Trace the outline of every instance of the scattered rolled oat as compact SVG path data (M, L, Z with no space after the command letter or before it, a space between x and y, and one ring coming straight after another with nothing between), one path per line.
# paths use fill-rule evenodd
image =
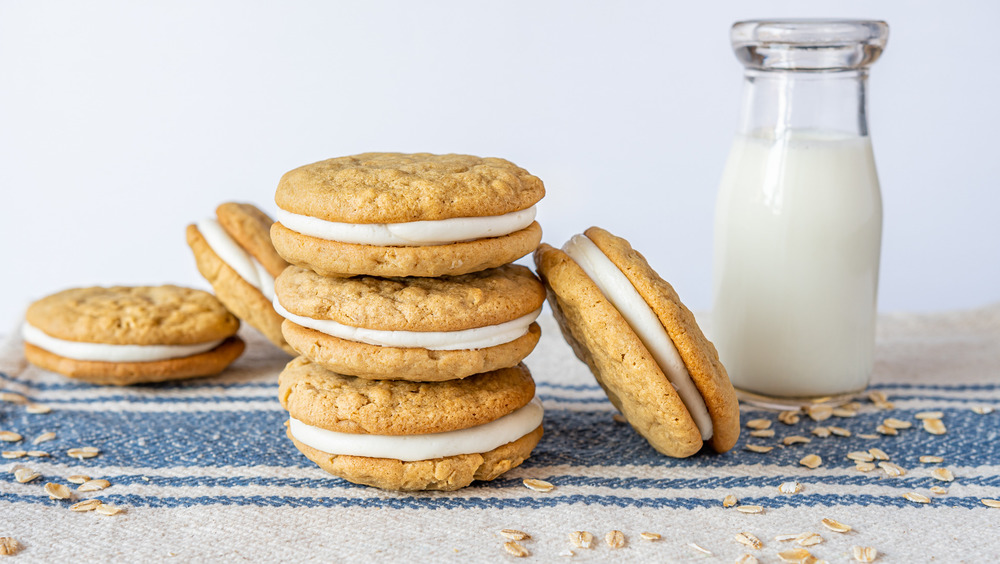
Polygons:
M919 493L912 492L908 492L902 495L907 500L917 503L921 503L923 504L930 503L931 499Z
M772 424L772 420L760 418L747 421L746 427L755 430L761 430L770 428Z
M943 495L947 494L948 490L945 488L941 486L934 486L930 488L931 492L938 495Z
M758 559L752 555L748 554L743 554L735 560L735 564L759 564Z
M97 456L101 453L98 448L89 446L85 447L72 448L67 451L67 455L73 458L76 458L80 460L92 458Z
M762 429L760 430L754 430L749 433L750 436L758 438L770 438L775 435L775 431L772 429Z
M40 404L29 404L25 409L26 412L30 414L46 414L52 411L50 407L46 405Z
M873 403L885 403L888 399L885 393L880 391L870 391L868 394L868 399Z
M778 488L779 492L785 494L794 494L799 493L802 489L802 484L795 482L785 482L780 484Z
M880 449L873 447L868 450L874 459L882 461L886 461L890 460L889 455Z
M758 445L746 444L745 449L752 452L761 453L767 453L771 451L774 447Z
M823 438L829 437L831 434L830 428L823 426L818 426L810 430L812 434L818 437Z
M508 541L503 544L505 551L513 556L521 558L526 557L530 555L529 551L523 546L519 544L515 541Z
M11 537L0 537L0 555L8 556L16 554L20 549L20 545L17 540Z
M803 548L779 552L778 557L784 562L797 563L810 562L814 561L814 558L810 552Z
M38 445L45 442L53 440L56 438L56 434L53 432L45 432L40 435L31 441L33 445Z
M92 511L102 504L101 500L97 499L88 499L83 501L82 501L75 504L70 507L70 510L77 512L87 512Z
M621 548L625 546L625 536L621 531L617 530L612 530L607 533L604 538L605 542L610 548L617 549Z
M17 442L22 440L23 438L21 434L11 431L0 431L0 441L7 442Z
M944 461L943 457L931 455L924 455L919 457L919 461L922 463L926 463L931 464L936 463L940 463Z
M941 419L923 419L923 427L926 432L936 435L940 435L945 434L947 430L946 427Z
M502 529L499 533L500 535L512 540L521 541L519 540L531 539L530 535L522 531L514 529ZM85 490L83 489L87 484L79 486L78 491L98 491L96 490ZM108 486L103 486L101 489ZM107 480L100 480L105 482Z
M44 491L49 495L50 499L59 500L68 498L72 495L70 489L64 485L50 482L45 484Z
M542 492L548 492L554 489L554 485L548 482L542 480L532 479L523 479L523 485L528 488L535 491Z
M116 515L122 512L124 510L119 507L103 503L96 507L95 512L103 515L110 516Z
M813 532L808 532L800 535L797 539L797 544L804 547L813 546L817 544L824 542L823 536Z
M875 404L876 408L886 411L890 411L895 409L894 403L890 401L886 401L888 402L883 402Z
M759 514L764 512L763 507L758 505L747 505L736 507L736 510L742 513L749 514Z
M890 477L899 477L905 475L906 473L905 469L904 469L898 465L891 462L882 461L877 464Z
M898 430L903 429L907 429L913 427L911 422L902 420L895 418L890 417L883 420L883 425Z
M688 543L688 546L693 549L701 553L708 555L712 555L712 552L694 543Z
M730 494L725 496L723 500L723 507L732 507L738 503L736 496Z
M836 426L830 426L829 429L831 433L837 436L845 437L849 437L852 435L851 431L845 428Z
M0 401L9 402L7 403L23 404L28 403L27 398L20 394L12 392L0 392Z
M854 417L858 414L856 410L843 407L838 407L833 409L832 414L833 416L843 418L849 418Z
M877 467L873 463L867 462L856 462L855 469L861 472L868 472L873 470Z
M887 426L883 424L877 425L876 431L881 434L885 435L894 436L898 435L898 431L894 428Z
M621 414L620 413L616 413L612 415L613 422L614 421L618 423L627 423L627 419Z
M795 540L799 538L800 534L786 534L784 535L778 535L774 537L774 540L780 542L785 542Z
M995 408L988 406L975 406L970 409L976 413L982 415L993 413L995 410Z
M827 518L823 518L821 522L825 526L832 531L840 533L846 533L852 530L851 526L845 524L835 520Z
M641 532L640 537L646 540L651 541L657 541L661 539L661 535L657 533L647 532Z
M852 553L855 560L859 562L868 563L874 562L877 557L878 553L876 549L872 547L852 546Z
M932 476L936 479L941 481L950 482L954 480L954 476L952 472L946 468L942 467L937 467L932 472Z
M27 456L32 457L50 457L49 453L45 451L36 450L32 450L27 452Z
M752 534L748 532L741 532L734 536L736 541L740 543L758 550L762 548L762 543L759 538Z
M846 456L847 458L855 461L866 462L870 462L874 460L874 456L868 452L856 451L851 451Z
M818 467L822 464L822 458L815 454L811 454L802 458L798 463L811 469L814 469Z
M980 502L988 507L995 508L1000 508L1000 500L994 499L983 498Z
M577 548L586 548L588 549L593 547L593 536L591 533L584 531L575 531L569 534L570 542Z
M919 420L928 419L939 419L943 418L944 414L942 411L923 411L915 414L914 417Z
M572 557L574 556L574 552L570 549L566 549L558 553L559 556L568 557Z
M66 480L70 482L76 484L82 484L92 479L88 476L84 475L70 475Z
M861 403L856 401L852 401L840 405L839 408L845 409L857 412L862 408Z
M803 444L811 442L811 439L801 436L796 435L793 435L785 437L780 441L786 446L790 446L796 444Z
M40 477L42 475L38 472L25 467L21 467L14 470L14 475L17 482L22 483L27 483L32 481Z
M876 434L858 434L857 437L860 438L866 439L868 440L877 439L880 437Z
M787 425L792 425L797 424L800 420L800 416L798 411L783 411L778 414L778 420L783 423Z
M7 459L12 459L21 458L27 455L27 452L22 450L17 450L13 451L4 451L0 452L1 457Z
M830 418L833 414L833 407L826 405L814 405L808 407L806 410L808 416L815 421L823 421Z

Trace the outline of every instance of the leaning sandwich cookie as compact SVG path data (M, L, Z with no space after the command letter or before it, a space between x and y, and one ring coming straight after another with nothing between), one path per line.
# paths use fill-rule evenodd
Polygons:
M217 219L204 219L188 226L186 232L187 241L193 253L200 273L210 282L217 297L235 315L257 329L274 344L290 354L295 354L285 341L281 332L282 317L276 313L271 305L274 295L274 278L289 265L277 253L271 243L269 231L273 222L267 215L251 204L237 203L224 203L216 209Z
M66 290L41 299L29 307L22 330L27 361L44 369L97 384L127 385L211 375L221 372L244 351L244 342L235 335L240 323L213 295L198 290L167 285L154 287L93 287Z
M474 480L491 480L524 461L541 438L543 411L527 368L521 365L472 376L465 380L431 383L361 379L337 374L300 357L289 363L279 377L279 400L288 413L287 434L298 449L321 468L348 481L393 490L454 490L468 485Z
M281 178L275 195L278 222L270 230L276 250L288 261L326 276L369 275L387 277L413 276L430 277L464 274L507 264L533 251L541 240L541 229L535 218L535 205L545 194L540 180L507 160L463 155L368 153L322 161L291 170Z
M549 292L548 299L564 335L578 357L587 364L610 399L634 428L659 452L674 457L691 456L706 443L720 453L734 447L739 435L739 410L735 392L712 344L704 336L692 315L673 290L626 241L594 226L570 240L561 251L543 243L535 253L535 262Z
M526 266L506 265L501 267L458 276L434 278L383 278L364 276L349 278L329 278L296 266L289 267L276 279L274 308L286 318L282 327L286 341L300 354L334 372L371 379L438 381L464 378L471 375L516 365L532 351L540 338L540 328L535 322L545 300L545 288Z

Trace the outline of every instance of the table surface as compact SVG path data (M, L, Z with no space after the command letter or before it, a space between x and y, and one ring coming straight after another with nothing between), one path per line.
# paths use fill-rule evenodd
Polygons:
M44 450L51 457L4 460L0 475L0 535L16 538L23 547L16 561L75 560L325 560L499 561L509 559L500 530L511 527L531 534L523 543L535 561L732 561L745 552L774 563L779 552L800 547L774 537L816 531L824 541L807 549L829 562L850 562L853 545L877 548L880 562L991 562L1000 554L1000 509L987 508L980 500L1000 496L1000 308L1000 304L972 311L932 315L880 316L874 389L886 393L895 408L884 411L865 399L857 416L784 425L770 412L742 406L742 419L771 419L774 438L743 437L729 454L702 453L682 461L657 455L631 428L613 419L614 410L582 363L575 359L548 313L542 316L543 338L528 360L546 411L544 436L530 460L497 480L450 493L403 494L354 485L322 472L297 451L284 434L285 413L276 400L276 377L287 358L250 330L243 330L249 351L221 376L184 382L126 388L91 386L26 365L18 338L9 339L0 350L0 388L53 408L49 414L31 414L24 403L0 402L0 429L19 432L24 441L4 444L4 450ZM73 473L108 479L112 486L97 493L75 493L71 501L50 500L42 489L46 482L64 483ZM880 448L907 473L893 478L881 470L858 472L846 453ZM112 517L69 511L70 504L92 496L126 509ZM921 428L916 412L943 410L947 434L934 436ZM914 423L896 436L867 437L888 416ZM586 530L595 536L594 548L573 548L567 535ZM65 451L82 445L100 448L98 457L75 461ZM11 471L19 465L39 471L41 479L18 484ZM547 479L556 488L543 494L523 487L523 478ZM762 513L749 514L721 505L729 493L743 506L760 505ZM851 431L851 437L812 435L813 428L832 425ZM611 530L623 531L627 545L613 550L601 540ZM734 540L741 531L758 536L764 546L756 551ZM854 527L848 534L829 531L820 521L829 517ZM943 465L955 474L951 484L934 479L930 472ZM818 454L824 463L814 470L797 464L807 454ZM782 494L777 487L786 481L802 484L800 493ZM786 446L779 441L790 435L806 436L811 442ZM906 500L907 491L931 497L929 505ZM34 447L32 439L51 430L57 438ZM776 447L766 454L747 451L747 443ZM942 456L942 464L919 463L920 455ZM974 406L999 408L995 413L978 414ZM641 532L659 533L661 540L644 540ZM949 490L944 496L929 492L937 484Z

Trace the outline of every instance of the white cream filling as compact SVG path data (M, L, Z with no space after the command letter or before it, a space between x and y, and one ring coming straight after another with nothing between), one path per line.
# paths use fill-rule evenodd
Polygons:
M602 293L621 314L652 355L657 364L676 390L700 431L703 440L708 440L713 434L712 422L703 398L691 378L674 344L657 316L617 266L584 234L574 235L562 248L584 271L595 283Z
M541 308L522 317L496 325L457 331L439 332L395 331L377 330L347 326L331 320L319 320L294 314L286 310L277 299L273 299L273 306L276 312L283 317L297 324L337 338L379 346L403 348L422 348L430 350L471 350L492 347L513 341L527 333L530 325L541 314Z
M259 290L269 300L274 300L274 277L251 255L242 248L225 230L216 219L204 219L197 222L196 226L210 247L220 259L233 269L241 278Z
M278 208L276 219L287 228L302 234L322 239L345 243L384 246L433 246L507 235L525 228L534 221L537 209L533 206L527 209L498 216L452 218L439 220L384 224L357 224L332 222L313 217L296 214Z
M39 329L25 322L21 330L24 341L62 357L84 361L123 362L149 362L189 356L202 353L213 349L224 341L219 340L191 345L125 345L69 341L56 338L48 335Z
M543 419L543 409L540 401L536 396L527 404L511 413L491 422L465 429L430 434L394 436L342 433L311 426L293 418L289 418L289 431L296 440L322 452L330 454L394 459L405 461L418 461L465 454L484 453L523 437L539 426Z

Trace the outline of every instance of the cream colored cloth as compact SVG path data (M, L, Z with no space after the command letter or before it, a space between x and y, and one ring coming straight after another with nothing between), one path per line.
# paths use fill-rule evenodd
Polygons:
M53 456L2 461L0 479L0 535L16 538L24 547L14 562L51 561L221 560L228 561L505 561L501 529L514 528L532 535L522 543L533 561L608 562L691 561L731 562L745 552L774 563L778 552L799 548L794 542L775 542L775 536L813 531L825 539L807 550L830 563L851 561L852 545L875 547L882 562L993 562L1000 551L996 533L1000 510L987 508L979 499L1000 497L1000 304L973 311L931 315L886 315L880 319L874 388L886 393L896 409L882 412L865 400L859 416L816 422L805 417L795 426L774 422L775 438L743 437L733 452L675 460L658 455L626 425L613 421L613 408L563 340L550 315L542 315L543 339L528 360L547 410L544 437L530 460L493 483L479 483L455 493L396 494L350 484L316 469L284 436L284 413L276 400L276 377L287 358L256 334L244 331L249 352L222 376L187 382L134 388L100 387L79 383L25 365L17 337L8 341L0 353L0 383L5 390L54 408L50 414L29 414L21 403L0 403L0 428L24 435L20 443L0 443L4 450L45 450ZM42 488L46 482L64 483L72 473L107 479L113 484L103 492L75 494L73 501L50 501ZM880 470L858 473L847 452L880 447L907 473L892 479ZM69 511L72 502L94 496L126 509L114 517ZM938 437L921 430L915 412L941 409L948 433ZM887 415L914 423L898 436L864 439ZM42 478L27 484L17 483L10 470L21 464L41 472ZM82 462L67 457L67 448L95 445L102 454ZM764 512L750 515L721 505L726 494L737 496L740 505L760 505ZM829 424L849 429L853 436L818 438L810 430ZM594 548L573 548L567 535L580 530L594 534ZM550 481L556 488L544 494L522 486L524 477ZM733 539L744 530L758 537L765 546L755 551ZM612 550L602 540L610 530L622 530L627 544ZM832 532L820 523L830 517L854 527L850 534ZM824 464L813 471L797 464L805 454L819 454ZM930 472L941 465L955 473L954 483L935 481ZM809 437L812 442L785 447L778 440L791 434ZM777 491L782 482L799 482L803 491L789 495ZM931 504L917 504L901 497L909 491L929 496ZM776 446L766 455L745 450L746 443ZM35 446L29 441L49 430L58 438ZM944 464L920 464L920 455L942 455ZM774 417L772 413L744 408L743 418ZM997 407L999 411L980 416L973 406ZM642 539L642 531L663 535L657 542ZM945 496L930 493L935 484L948 488ZM711 551L709 558L691 545Z

